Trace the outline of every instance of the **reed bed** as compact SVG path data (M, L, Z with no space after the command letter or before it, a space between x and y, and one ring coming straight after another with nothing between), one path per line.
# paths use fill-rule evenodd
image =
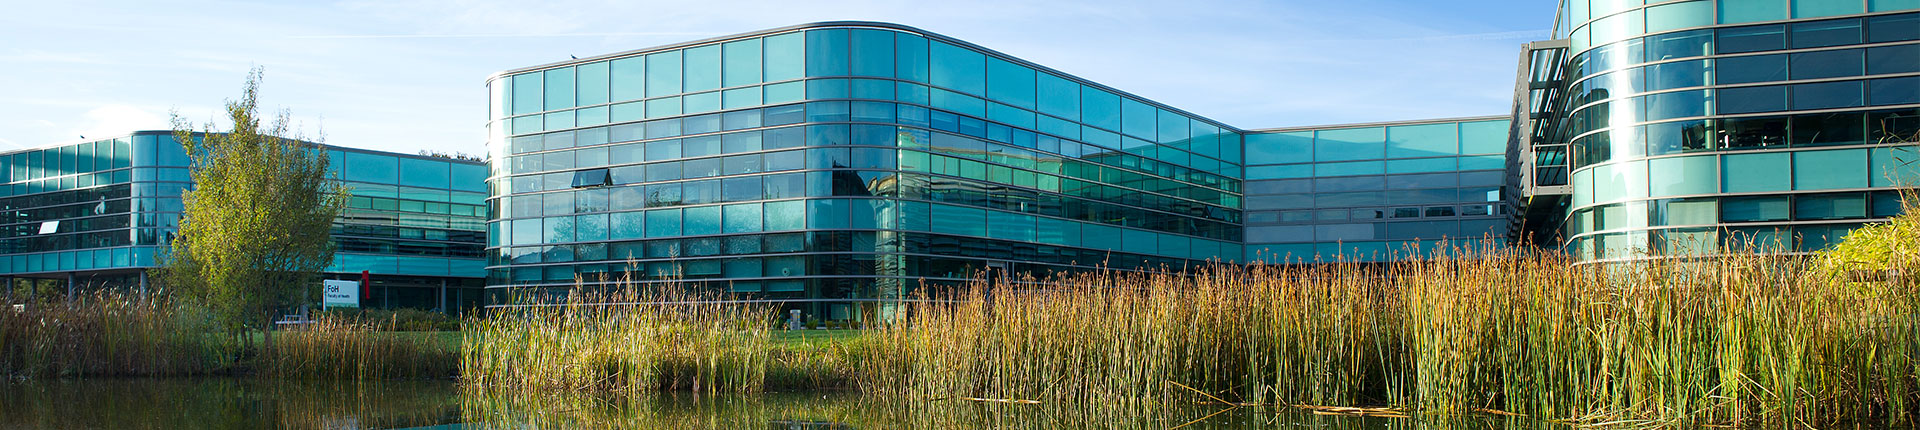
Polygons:
M1916 413L1920 336L1914 325L1920 302L1913 277L1863 281L1818 256L1785 257L1739 252L1728 255L1577 265L1558 252L1475 246L1423 261L1377 264L1215 266L1181 274L1097 272L1043 280L976 281L946 302L914 303L906 318L878 332L859 385L868 391L924 398L965 397L1141 407L1190 402L1275 405L1382 406L1442 415L1495 411L1577 423L1676 425L1755 423L1826 425L1838 423L1911 423ZM1912 259L1892 262L1896 267L1917 268Z
M254 370L261 376L286 379L334 379L357 380L411 378L445 378L457 376L460 357L457 344L441 341L429 333L398 332L398 321L373 322L351 317L323 314L307 324L277 333L273 345L261 351L254 360Z
M217 328L196 311L161 300L114 292L99 292L60 302L26 302L0 309L0 375L25 378L44 377L129 376L203 374L223 369L232 363L236 344L229 338L210 334Z
M677 286L647 287L630 285L608 289L577 288L560 297L532 294L518 295L509 306L493 309L488 317L470 322L463 335L462 380L468 386L484 390L513 390L530 389L643 394L668 390L685 390L709 393L762 391L770 363L770 323L774 318L771 307L736 302L722 294L688 290Z

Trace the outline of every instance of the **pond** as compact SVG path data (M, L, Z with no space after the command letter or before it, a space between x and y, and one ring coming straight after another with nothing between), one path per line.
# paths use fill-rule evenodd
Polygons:
M227 378L187 379L105 379L11 382L0 383L0 428L225 429L288 428L353 429L628 428L714 429L1097 428L1181 428L1185 429L1296 428L1368 429L1430 427L1436 423L1395 418L1319 415L1296 409L1230 408L1217 405L1196 405L1170 408L1078 407L943 400L892 401L845 393L770 393L748 396L661 395L636 398L608 398L575 394L485 395L467 392L447 381L330 382L298 382ZM1451 421L1439 426L1450 428L1500 428L1515 424L1482 417Z

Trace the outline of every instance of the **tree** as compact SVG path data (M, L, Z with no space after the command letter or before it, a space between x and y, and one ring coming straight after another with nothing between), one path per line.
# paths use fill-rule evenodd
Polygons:
M290 114L282 109L264 129L258 115L257 94L264 70L256 68L249 72L240 100L229 100L225 107L232 129L221 133L211 120L196 132L190 122L173 113L174 135L191 158L194 188L183 193L184 212L161 274L172 292L207 308L232 331L257 328L267 331L267 347L271 349L273 313L279 309L315 301L319 274L332 260L334 251L329 232L346 196L339 181L328 178L328 157L313 144L301 141L290 125Z

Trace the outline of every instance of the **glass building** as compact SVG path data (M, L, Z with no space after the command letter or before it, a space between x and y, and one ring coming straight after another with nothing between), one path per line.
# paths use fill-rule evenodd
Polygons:
M1513 216L1519 206L1516 156L1509 153L1509 116L1260 130L1245 132L1246 260L1279 263L1351 261L1365 262L1422 257L1443 249L1479 245L1482 238L1503 245L1518 227Z
M105 288L142 289L148 287L148 270L157 267L179 223L182 210L181 191L192 188L188 156L169 131L142 131L123 136L0 154L0 266L0 276L7 280L8 294L61 293ZM483 270L485 166L482 162L322 146L329 158L333 177L342 180L353 196L332 229L337 256L326 272L326 278L360 280L363 270L371 277L371 296L361 298L365 307L405 307L456 311L480 305Z
M623 280L696 282L801 309L821 318L846 319L880 309L871 305L927 284L954 284L982 269L1035 274L1115 268L1176 270L1214 259L1237 262L1242 254L1241 133L1232 127L952 38L892 24L842 22L810 24L512 70L489 78L492 179L488 287L563 287Z
M1563 2L1553 40L1526 45L1516 91L1515 142L1522 149L1530 229L1565 240L1567 251L1584 260L1631 258L1652 254L1682 255L1718 252L1756 242L1769 252L1815 251L1837 241L1854 228L1901 212L1895 186L1911 186L1915 176L1913 144L1920 138L1920 7L1920 0L1711 0L1642 2L1572 0Z

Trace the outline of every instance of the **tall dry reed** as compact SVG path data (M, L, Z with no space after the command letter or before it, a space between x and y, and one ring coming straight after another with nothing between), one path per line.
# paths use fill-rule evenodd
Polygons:
M675 286L625 286L606 290L580 288L560 298L523 293L508 306L492 310L487 317L469 322L463 338L462 382L484 390L581 390L636 394L667 390L689 390L701 392L749 392L761 390L768 371L771 307L739 303L717 293L692 291Z
M1314 266L1216 266L1184 274L1100 273L1067 276L1037 284L1016 280L974 283L949 301L913 304L905 319L875 334L878 352L862 377L863 389L929 398L968 397L1142 406L1194 400L1268 404L1393 406L1442 415L1495 409L1542 418L1654 424L1912 422L1916 409L1914 358L1920 349L1913 318L1920 310L1920 292L1911 278L1863 282L1822 269L1808 257L1784 257L1738 252L1729 255L1578 265L1557 253L1518 248L1487 250L1483 245L1420 261L1379 264L1340 263Z
M457 344L439 341L431 332L400 332L395 330L397 323L391 320L384 324L349 317L323 314L307 324L278 332L272 346L259 351L253 362L255 372L262 376L286 379L350 379L443 378L457 376L460 358Z
M113 292L99 292L60 302L28 302L0 308L0 374L18 377L65 377L199 374L216 371L232 364L236 344L229 338L212 334L216 328L202 313L157 299Z

